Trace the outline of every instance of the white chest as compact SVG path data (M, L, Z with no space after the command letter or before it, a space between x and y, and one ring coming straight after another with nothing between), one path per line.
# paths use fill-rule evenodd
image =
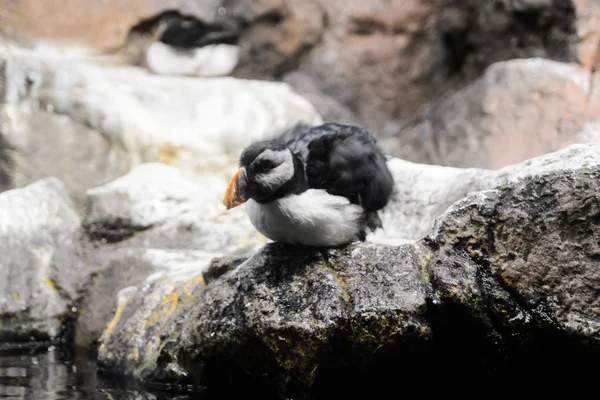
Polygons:
M312 189L298 195L293 195L265 204L249 200L246 204L248 215L253 225L261 234L274 241L311 246L331 247L346 244L358 240L359 231L364 228L361 207L351 204L343 197L328 195L325 191Z

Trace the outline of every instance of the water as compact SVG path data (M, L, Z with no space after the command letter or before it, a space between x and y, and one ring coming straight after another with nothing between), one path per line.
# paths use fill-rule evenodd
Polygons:
M97 374L97 367L92 358L79 356L75 358L70 358L58 351L52 351L36 354L25 354L21 353L9 354L0 354L0 400L133 400L164 400L168 399L187 400L192 398L188 395L181 395L150 392L131 383L110 381Z

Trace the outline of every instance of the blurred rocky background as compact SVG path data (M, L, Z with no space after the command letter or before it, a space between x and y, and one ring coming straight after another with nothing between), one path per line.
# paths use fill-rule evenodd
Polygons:
M598 218L600 207L600 2L596 0L73 0L0 0L0 344L72 344L96 351L105 370L160 384L192 384L255 377L280 395L300 394L326 380L348 380L347 370L363 378L382 374L391 361L404 356L421 366L420 355L433 355L443 368L456 369L448 360L464 359L465 375L482 371L515 371L598 361L600 337ZM242 207L226 213L220 199L242 148L255 139L266 138L299 121L315 126L326 121L353 123L372 129L379 137L398 187L391 204L382 215L386 230L349 249L309 253L270 244L251 227Z

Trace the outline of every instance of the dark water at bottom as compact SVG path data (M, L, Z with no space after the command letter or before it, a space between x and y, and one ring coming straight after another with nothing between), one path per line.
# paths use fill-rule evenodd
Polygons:
M97 368L93 359L79 356L68 359L58 351L51 351L32 355L28 354L0 354L0 400L7 400L142 400L159 400L168 399L187 400L193 398L188 395L162 394L148 391L142 388L127 385L123 382L112 382L97 374Z

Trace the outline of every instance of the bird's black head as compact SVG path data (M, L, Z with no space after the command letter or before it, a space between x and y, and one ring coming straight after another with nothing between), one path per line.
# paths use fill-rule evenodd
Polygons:
M240 156L239 169L229 183L223 202L225 206L229 209L241 204L250 199L264 203L280 198L291 193L296 193L304 190L305 183L303 166L300 160L292 153L290 149L274 141L261 141L247 147Z

